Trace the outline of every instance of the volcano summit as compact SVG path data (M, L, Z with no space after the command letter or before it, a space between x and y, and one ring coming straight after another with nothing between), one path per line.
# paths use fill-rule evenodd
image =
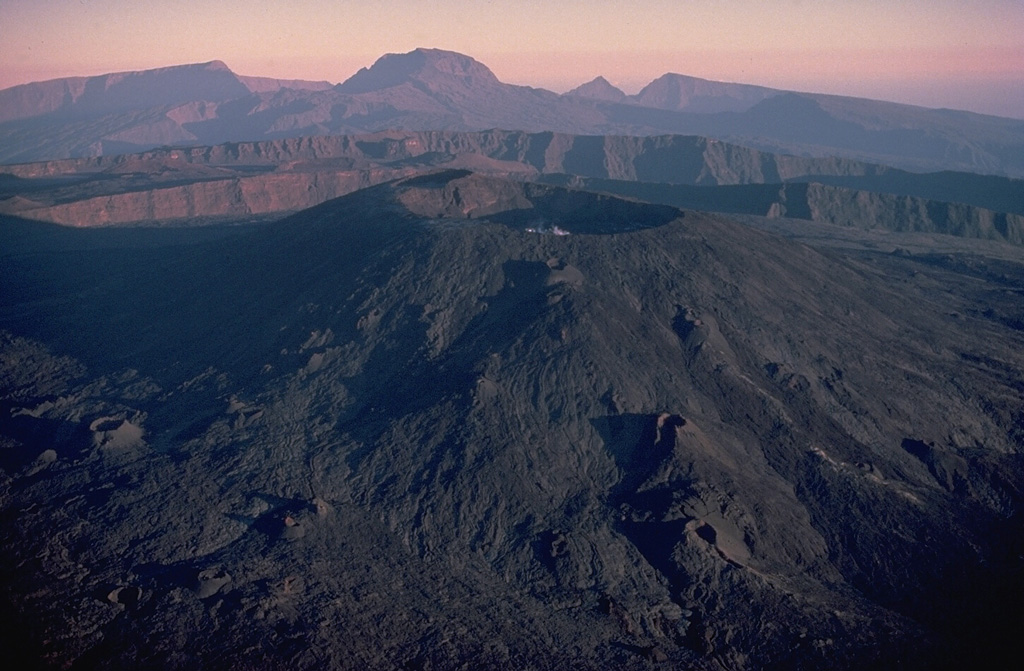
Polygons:
M2 462L4 639L51 666L237 668L934 668L1009 651L1022 579L1024 336L1012 312L1024 283L1020 263L977 259L967 268L954 257L817 249L718 216L448 169L378 185L255 228L75 230L7 218L2 229ZM1001 283L984 313L975 307L992 282Z

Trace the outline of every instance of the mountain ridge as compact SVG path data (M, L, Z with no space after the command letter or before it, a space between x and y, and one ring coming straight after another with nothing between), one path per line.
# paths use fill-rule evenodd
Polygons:
M224 101L249 94L249 90L223 61L215 60L209 62L157 68L148 70L119 72L95 76L52 80L38 84L28 84L0 91L0 122L16 120L40 113L31 107L34 98L44 114L58 114L72 117L93 117L135 108L159 107L199 100L214 102ZM31 90L38 87L39 93Z
M861 99L788 92L668 74L657 79L636 96L621 98L606 85L598 98L501 83L484 64L459 53L423 48L406 54L389 54L330 90L311 83L299 88L275 88L274 80L240 77L215 62L131 74L30 84L0 91L0 110L9 110L0 127L0 161L11 163L50 158L125 153L170 143L216 144L220 142L400 129L481 131L496 128L581 134L661 135L666 133L703 135L767 150L821 156L847 156L917 170L951 169L1024 176L1024 160L1016 148L1024 145L1024 121L944 111ZM90 81L88 95L67 94L65 87L84 90ZM185 76L197 78L189 93Z

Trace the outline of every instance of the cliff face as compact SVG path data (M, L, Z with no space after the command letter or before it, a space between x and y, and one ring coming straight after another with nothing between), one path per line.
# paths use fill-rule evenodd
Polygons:
M70 203L29 209L21 208L19 214L41 220L72 226L87 227L138 222L164 222L172 220L243 219L251 215L279 214L297 211L372 185L411 174L414 170L381 168L372 170L302 172L260 175L198 182L185 185L88 198Z
M1006 194L1010 212L1023 207L1018 179L954 173L914 174L880 165L834 157L817 158L771 153L696 136L671 135L650 137L594 136L501 131L475 132L420 132L390 131L364 135L315 136L260 142L236 142L209 146L162 148L134 154L62 160L0 166L0 173L26 178L127 170L136 162L162 162L229 167L276 166L292 163L337 160L380 162L407 160L430 154L453 156L471 155L520 164L542 173L568 173L589 177L676 184L720 185L793 181L823 181L876 191L887 189L939 200L940 193L952 193L957 201L970 202L964 195L986 191Z
M680 136L646 138L560 135L494 131L486 133L393 132L364 136L326 136L255 143L235 143L210 147L162 149L137 154L26 164L5 169L7 173L24 180L51 178L78 179L73 187L60 183L48 194L44 188L29 196L39 206L31 209L24 203L7 203L8 212L52 222L84 226L131 222L295 211L368 185L426 169L452 167L525 177L549 173L569 173L590 177L712 185L778 181L782 172L789 176L815 171L845 174L875 173L876 167L847 161L785 158L703 138ZM10 192L18 193L16 182Z
M958 237L995 240L1020 245L1024 239L1024 215L1014 212L1002 212L963 203L953 203L912 196L796 181L786 183L744 184L710 187L589 178L570 175L551 174L538 177L541 182L568 185L578 188L616 194L655 203L667 204L685 209L797 219L867 230L936 233ZM1016 196L1011 190L1020 184L1009 182L1004 185L1012 188L1000 193L1001 180L995 180L995 188L989 191L964 191L963 195L981 202L1000 202L1015 205ZM893 184L874 182L877 188L899 188ZM937 175L936 183L951 180L949 175ZM834 178L835 183L843 183L843 178Z
M323 136L266 142L155 150L138 154L26 164L3 169L10 176L0 211L78 227L150 221L194 220L294 212L371 185L425 171L447 168L541 180L625 195L686 208L803 219L858 228L927 232L1021 243L1024 212L1024 181L944 172L920 175L838 158L820 159L772 154L704 138L684 136L639 137L570 135L492 131L486 133L392 132L360 136Z
M938 202L909 196L900 196L845 189L818 184L808 184L805 189L805 204L811 220L831 224L906 232L931 232L970 238L996 239L1024 246L1024 215L996 212L963 204Z

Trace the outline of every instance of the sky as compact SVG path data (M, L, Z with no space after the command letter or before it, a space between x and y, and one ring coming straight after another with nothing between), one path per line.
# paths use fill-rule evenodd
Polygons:
M355 2L337 0L0 0L0 88L32 81L221 60L238 74L341 82L385 53L403 53L418 47L449 49L469 55L486 64L504 82L564 91L600 75L630 94L666 72L793 90L843 94L1024 118L1024 0L635 0L629 4L616 0L387 0Z

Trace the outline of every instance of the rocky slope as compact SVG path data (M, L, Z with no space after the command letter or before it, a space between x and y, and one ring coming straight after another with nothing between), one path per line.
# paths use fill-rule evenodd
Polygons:
M346 170L293 171L196 181L180 185L165 185L79 199L45 206L34 199L9 202L8 212L39 220L79 227L90 227L123 224L154 224L178 222L192 226L229 219L233 220L246 219L253 215L277 214L297 211L370 186L418 172L415 168L381 168L376 169Z
M50 666L122 667L379 668L934 668L1003 659L1019 621L1024 483L1024 340L1018 303L1024 280L1021 264L973 258L823 253L719 218L590 194L451 171L372 187L259 229L226 231L200 241L173 229L70 230L29 222L5 222L0 295L2 423L0 514L5 640Z

